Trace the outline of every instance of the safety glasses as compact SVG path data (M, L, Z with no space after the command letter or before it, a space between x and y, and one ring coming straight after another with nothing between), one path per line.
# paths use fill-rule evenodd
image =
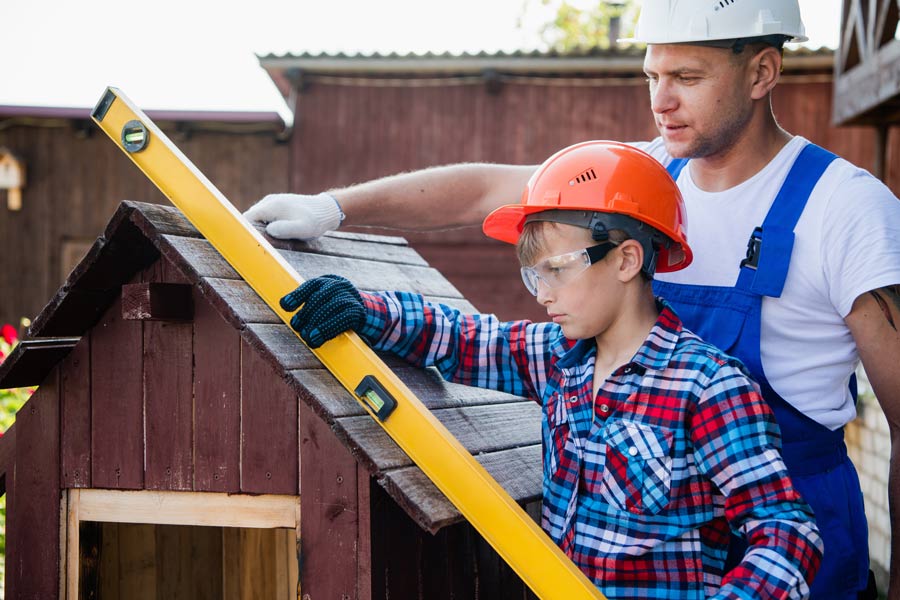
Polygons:
M521 273L524 284L532 295L537 296L539 280L550 288L559 288L571 282L592 265L601 260L615 247L615 243L607 241L584 249L547 258L532 266L521 267Z

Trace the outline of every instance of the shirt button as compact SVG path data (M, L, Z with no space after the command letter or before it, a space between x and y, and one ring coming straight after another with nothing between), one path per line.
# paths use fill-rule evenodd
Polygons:
M610 407L606 404L601 404L599 408L601 412L605 414L610 412Z
M628 454L633 457L637 455L638 453L638 449L635 447L630 447L628 450Z
M577 402L577 396L571 396L567 398L567 402L569 403L573 403Z

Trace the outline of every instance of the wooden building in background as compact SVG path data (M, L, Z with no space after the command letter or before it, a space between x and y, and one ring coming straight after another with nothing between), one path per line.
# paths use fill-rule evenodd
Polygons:
M184 152L232 202L242 210L267 193L277 191L311 193L416 168L463 161L538 163L558 149L585 139L647 140L655 135L640 51L617 50L568 55L526 53L462 55L265 55L259 58L295 114L292 125L285 125L274 114L236 128L237 115L165 115L149 112ZM153 202L165 202L151 184L87 122L87 111L59 114L0 107L0 146L20 157L28 172L20 211L8 211L5 192L0 189L0 257L15 269L0 269L0 320L11 322L37 314L122 198ZM881 155L888 186L900 192L900 173L895 166L900 140L884 132L884 155L876 151L879 133L869 125L832 126L833 51L788 50L783 77L773 96L775 113L784 127L838 153L862 167L873 169ZM428 262L443 272L479 309L505 318L542 317L542 312L519 283L517 262L509 246L484 238L478 228L426 234L403 234Z
M0 323L18 324L21 317L34 318L96 239L122 199L169 204L163 195L108 139L90 119L90 109L0 106L0 147L15 155L26 169L26 181L20 192L21 208L14 210L9 207L9 190L0 188ZM233 203L251 204L266 189L286 189L289 170L285 123L277 113L242 113L194 111L147 111L149 115Z
M533 597L518 577L281 320L175 208L130 202L121 205L106 229L31 326L31 336L21 342L0 369L0 388L39 385L0 442L0 485L7 498L6 595L10 598L169 600L298 598L323 599L523 599ZM432 369L418 369L388 358L397 375L515 499L524 504L539 500L541 491L540 406L517 396L447 383ZM337 233L308 244L273 242L292 268L309 276L334 272L346 276L362 289L404 288L470 312L475 307L400 238Z

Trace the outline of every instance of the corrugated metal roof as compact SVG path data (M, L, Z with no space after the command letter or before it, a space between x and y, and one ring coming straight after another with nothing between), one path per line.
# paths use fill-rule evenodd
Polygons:
M639 71L645 51L642 47L630 46L610 49L594 48L568 52L546 51L526 51L487 53L386 53L298 53L256 55L260 63L269 72L299 69L311 72L399 73L478 72L488 69L518 72L570 73L574 71L591 72ZM804 68L830 68L835 52L829 48L811 49L802 47L797 49L785 49L786 69L792 65Z

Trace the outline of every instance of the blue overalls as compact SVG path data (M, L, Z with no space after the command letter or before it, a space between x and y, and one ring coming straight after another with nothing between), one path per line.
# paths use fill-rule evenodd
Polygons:
M654 281L654 290L671 304L686 326L704 339L743 361L759 384L764 397L773 410L782 433L784 459L794 485L813 509L825 545L823 562L812 586L811 598L819 600L857 600L857 592L866 588L868 569L867 525L861 489L856 471L847 455L842 429L832 431L799 412L773 390L764 373L760 356L760 321L763 296L780 298L786 278L794 239L794 230L813 188L835 156L812 143L802 150L774 201L761 227L757 227L750 240L746 259L742 261L735 286L703 286ZM676 180L687 159L677 159L667 168ZM745 546L730 554L728 568L736 564ZM856 394L855 377L851 382L851 391Z

